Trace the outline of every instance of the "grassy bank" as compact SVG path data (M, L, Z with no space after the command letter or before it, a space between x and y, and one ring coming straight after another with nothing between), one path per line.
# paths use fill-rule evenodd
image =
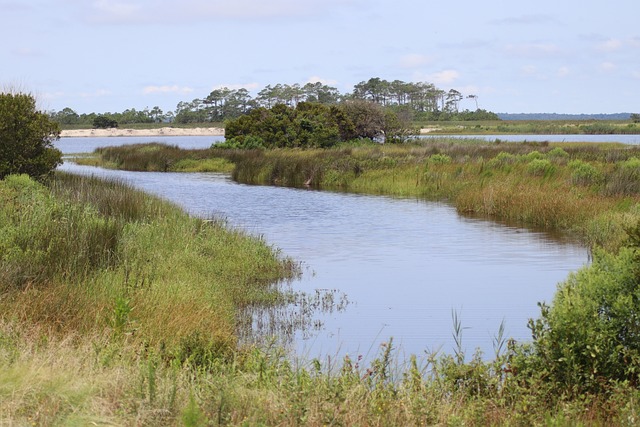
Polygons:
M75 417L78 410L72 402L89 400L91 404L78 412L86 411L107 393L126 391L92 384L91 378L74 378L74 360L91 368L126 365L154 355L159 361L175 361L179 364L231 358L236 350L236 317L243 306L250 304L276 304L284 297L272 284L295 273L295 267L290 261L278 258L264 242L227 228L223 223L192 218L176 207L120 184L61 174L46 188L24 176L12 176L0 182L0 360L3 373L0 382L0 419L23 424L31 415L39 425ZM131 416L134 408L112 408L111 416ZM40 379L52 388L53 396L46 390L37 390ZM85 381L80 391L73 386L78 380ZM66 355L74 354L67 367ZM48 357L58 358L50 366ZM55 397L59 385L62 395ZM126 400L126 393L117 398Z
M413 144L344 146L340 148L316 150L228 150L224 149L186 150L155 144L104 148L98 151L98 156L82 162L130 170L183 171L193 170L232 171L233 178L241 183L276 185L299 187L308 186L321 189L443 200L453 204L461 214L478 216L530 227L560 231L574 236L589 246L620 247L626 229L640 216L640 148L617 144L523 143L489 142L474 139L464 140L442 138Z
M640 356L636 336L638 249L621 249L626 229L637 223L639 152L622 146L553 146L441 140L424 145L345 147L333 150L232 151L203 150L193 162L221 159L234 165L234 177L245 182L300 186L449 200L464 212L564 230L612 248L611 252L594 252L594 264L563 284L551 308L543 308L541 318L532 323L534 344L518 344L496 334L494 360L454 350L453 354L423 354L401 363L390 339L370 364L362 365L357 355L341 360L297 360L276 347L238 348L235 330L237 312L248 304L276 304L286 298L269 284L296 273L290 261L279 259L266 244L217 223L190 218L174 206L117 184L60 174L48 189L24 177L10 177L0 185L0 424L29 425L405 425L634 425L638 418ZM158 158L165 148L140 146L136 150L114 149L107 156L118 168L135 158L147 170L167 164L145 158ZM184 153L177 151L168 170L180 163Z
M413 129L429 129L433 134L488 135L506 135L510 134L551 135L584 134L594 135L611 134L640 134L640 125L629 121L600 120L596 121L574 120L528 120L506 121L494 121L423 122L414 124Z
M296 186L305 185L325 189L450 201L463 214L480 216L527 226L551 229L573 234L587 244L616 248L624 236L624 228L633 223L639 214L640 188L640 170L638 166L639 149L618 145L490 143L473 140L464 141L443 139L416 145L347 147L335 150L275 151L220 151L217 155L235 163L233 178L244 183Z

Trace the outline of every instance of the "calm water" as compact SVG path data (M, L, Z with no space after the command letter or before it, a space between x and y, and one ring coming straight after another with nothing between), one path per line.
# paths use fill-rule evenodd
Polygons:
M241 185L220 174L138 173L83 167L68 163L60 168L76 173L122 178L143 189L176 202L195 215L224 217L233 225L262 236L284 254L302 263L304 274L290 286L313 295L316 289L333 291L327 294L336 301L350 301L344 309L316 315L309 331L295 333L292 346L300 355L312 357L349 354L371 356L378 351L378 345L392 337L403 354L423 354L424 350L452 351L452 309L457 312L462 322L464 347L471 353L477 347L492 355L492 338L504 320L508 336L521 340L529 339L527 319L538 315L537 301L550 301L558 283L587 262L588 253L585 248L555 239L547 234L459 216L449 205L421 201L262 186ZM78 148L105 142L82 139L62 139L58 145L67 153L83 151ZM167 142L184 146L209 145L215 137L186 138L170 138ZM108 138L109 145L134 142L133 138Z

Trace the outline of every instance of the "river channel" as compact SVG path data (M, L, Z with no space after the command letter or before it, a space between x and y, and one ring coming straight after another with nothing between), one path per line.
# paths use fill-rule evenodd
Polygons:
M462 325L462 343L468 354L479 348L489 357L493 354L493 339L503 321L507 337L523 340L531 339L526 320L539 316L538 301L551 301L558 283L588 262L588 249L549 234L458 215L450 205L416 200L264 186L251 186L235 183L227 175L211 173L158 173L115 171L82 166L67 162L59 168L69 172L122 179L137 187L175 202L194 215L223 218L231 225L260 236L287 256L301 263L304 274L289 285L294 289L330 302L328 312L315 312L306 329L294 331L290 345L302 357L340 357L344 355L370 357L378 352L379 345L392 337L401 357L411 354L424 355L425 351L453 352L454 347L452 313L456 313ZM65 154L92 151L95 147L151 141L159 141L191 148L209 147L216 137L112 138L64 138L56 144Z

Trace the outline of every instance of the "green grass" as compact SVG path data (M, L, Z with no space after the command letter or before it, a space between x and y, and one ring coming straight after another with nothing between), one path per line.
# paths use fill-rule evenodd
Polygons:
M572 145L537 143L492 143L475 140L449 140L445 138L413 145L349 147L333 150L213 151L217 155L227 159L236 165L232 175L238 181L247 183L297 186L306 185L324 189L449 201L462 213L482 216L527 226L557 230L574 235L588 245L601 245L614 248L621 244L625 229L639 214L640 183L634 161L639 152L638 148L616 145ZM583 168L576 169L577 162L582 162Z
M246 306L281 304L291 299L272 284L297 273L296 266L262 241L227 227L223 222L191 218L175 206L119 183L59 173L47 188L24 177L10 177L0 183L0 424L19 425L488 425L634 425L638 417L640 393L635 383L594 377L600 392L570 388L553 376L534 346L507 341L497 330L495 357L488 361L479 354L463 354L463 343L451 354L425 353L404 361L389 340L370 363L363 364L356 354L342 359L302 360L274 346L237 347L238 316ZM640 219L636 181L638 150L630 147L491 143L442 139L421 145L391 146L346 146L332 150L284 150L268 151L202 150L201 154L151 146L110 152L111 161L124 153L141 164L163 152L173 153L173 164L219 162L235 165L234 176L241 181L448 200L464 212L571 232L591 243L610 247L612 256L624 242L626 231ZM600 277L609 271L600 267L579 277ZM464 325L454 324L453 330L459 342ZM622 258L611 265L626 265Z
M487 135L530 134L549 134L553 135L574 134L640 134L640 125L625 121L605 121L563 120L559 121L545 120L530 121L522 120L516 121L479 121L425 122L414 124L414 128L425 128L432 129L431 133L438 135L454 134Z
M640 157L640 149L619 144L570 144L485 142L477 139L449 139L444 137L404 145L344 145L334 149L316 150L235 150L231 149L183 150L158 144L135 146L112 147L98 152L100 164L135 170L163 170L166 164L172 165L165 170L230 171L234 180L244 183L276 185L298 187L307 186L322 189L449 201L460 213L481 216L535 228L543 228L571 234L589 246L600 245L613 249L621 244L625 230L640 213L640 167L635 159ZM187 165L189 169L178 169L179 165Z

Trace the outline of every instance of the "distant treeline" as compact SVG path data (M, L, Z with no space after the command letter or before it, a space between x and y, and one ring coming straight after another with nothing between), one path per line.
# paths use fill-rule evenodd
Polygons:
M464 95L455 89L443 90L430 83L424 82L404 82L399 80L389 81L378 78L372 78L355 85L352 93L342 94L334 87L321 83L267 85L253 97L246 88L232 89L225 87L214 90L204 97L178 103L175 111L164 112L158 106L142 110L128 109L121 113L79 114L69 107L59 111L50 112L51 117L63 125L91 125L99 127L102 122L120 125L136 123L196 123L221 122L242 116L257 108L270 108L278 104L295 107L301 102L317 103L327 105L335 105L350 100L364 100L381 105L397 114L407 121L460 120L497 120L498 116L491 112L478 108L478 96L473 94ZM463 99L472 100L477 109L472 111L468 109L460 110L460 104Z
M497 116L502 120L559 120L557 121L566 120L630 120L632 113L599 114L569 114L547 113L497 113Z

